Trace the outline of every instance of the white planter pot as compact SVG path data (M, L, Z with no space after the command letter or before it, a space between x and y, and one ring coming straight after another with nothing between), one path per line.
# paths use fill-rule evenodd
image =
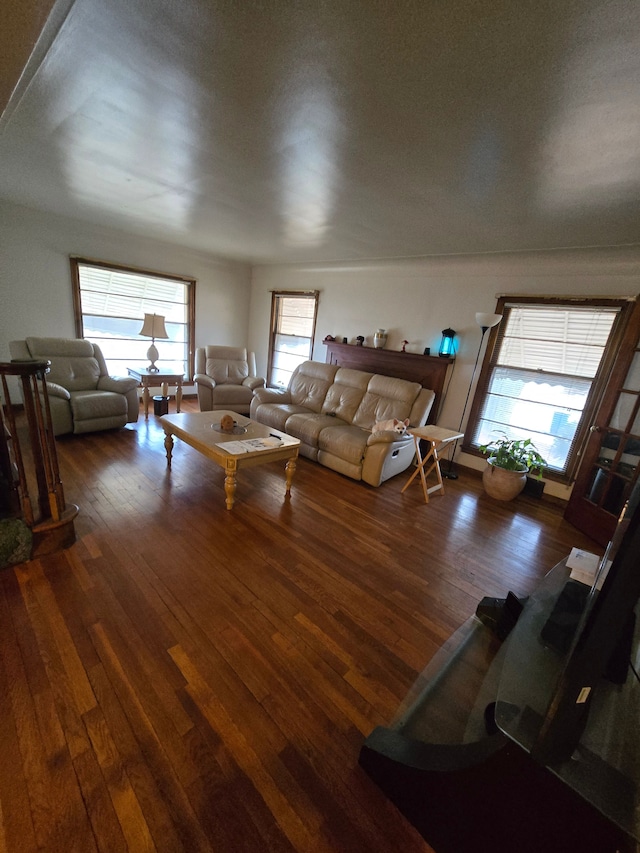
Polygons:
M506 501L510 501L520 494L526 484L528 468L521 471L512 471L492 465L489 458L487 466L483 473L483 485L486 492L489 496L497 500Z

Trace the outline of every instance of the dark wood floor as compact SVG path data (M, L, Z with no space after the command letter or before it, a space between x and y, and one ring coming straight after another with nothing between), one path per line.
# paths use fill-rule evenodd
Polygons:
M477 476L463 473L426 506L418 483L400 495L404 474L374 489L300 459L290 501L283 500L284 478L280 463L241 472L233 511L225 509L222 471L177 440L171 473L167 473L162 433L153 415L123 430L58 439L59 457L67 501L78 504L77 542L68 550L2 571L0 603L0 851L226 851L427 851L431 850L357 765L360 746L374 726L388 724L407 691L439 646L473 611L484 595L528 594L573 545L601 553L601 549L563 520L558 506L526 496L504 506L484 496Z

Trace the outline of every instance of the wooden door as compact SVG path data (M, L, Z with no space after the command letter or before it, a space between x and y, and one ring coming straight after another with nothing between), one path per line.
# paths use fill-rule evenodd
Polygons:
M611 539L618 517L640 472L640 303L637 303L631 316L601 404L594 419L573 490L564 515L569 522L603 546Z

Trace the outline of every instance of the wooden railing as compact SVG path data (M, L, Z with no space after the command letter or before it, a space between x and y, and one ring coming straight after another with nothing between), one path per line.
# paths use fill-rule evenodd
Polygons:
M74 520L78 512L78 506L66 504L60 475L45 378L50 364L46 361L0 362L3 404L0 410L0 469L2 484L2 514L6 517L21 518L33 533L31 558L69 546L75 539ZM18 407L11 397L10 385L6 377L15 377L22 392L23 413L18 414Z

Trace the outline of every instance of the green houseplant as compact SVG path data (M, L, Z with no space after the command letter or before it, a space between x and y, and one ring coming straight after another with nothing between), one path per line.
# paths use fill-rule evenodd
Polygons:
M495 439L479 448L481 452L488 454L487 467L483 474L483 485L487 494L499 500L511 500L521 492L526 483L527 474L534 471L539 480L542 476L542 469L548 464L530 439L511 439L503 432L498 432Z

